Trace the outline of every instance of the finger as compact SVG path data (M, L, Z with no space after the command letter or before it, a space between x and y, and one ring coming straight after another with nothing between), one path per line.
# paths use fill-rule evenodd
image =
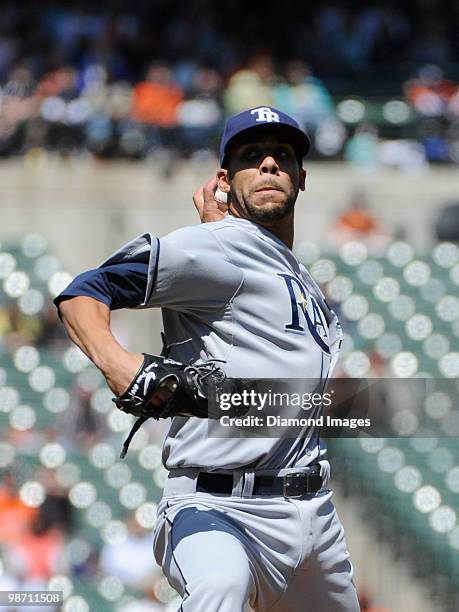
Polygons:
M195 192L193 195L193 201L198 213L201 218L202 216L204 207L204 203L203 186L200 186Z
M213 176L210 180L196 191L193 196L193 200L201 220L204 223L222 220L228 212L228 204L216 200L215 195L218 185L216 176Z
M226 214L229 210L229 203L227 202L222 202L218 200L216 200L219 211Z
M204 206L209 203L214 204L215 200L215 192L218 186L217 179L214 175L203 187L203 194Z

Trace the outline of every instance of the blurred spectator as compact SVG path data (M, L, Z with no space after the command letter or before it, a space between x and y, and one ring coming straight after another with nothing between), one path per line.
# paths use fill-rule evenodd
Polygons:
M426 149L421 143L412 139L389 140L380 142L377 149L377 157L380 163L387 166L403 170L408 173L418 174L428 169L428 163L426 157Z
M5 80L8 73L9 69L13 63L17 50L19 41L14 38L16 37L9 35L3 31L0 36L0 80L3 81Z
M35 91L36 85L31 71L27 66L20 64L12 69L8 76L5 84L3 88L2 115L18 120L23 120L29 116L32 108L31 101Z
M134 89L134 95L132 112L132 116L139 122L149 124L160 127L172 127L176 125L177 121L177 108L183 97L183 93L179 85L174 79L171 69L167 66L163 64L157 63L149 67L144 81L139 83Z
M356 74L360 71L369 69L371 65L376 65L390 61L399 61L409 39L410 31L409 23L401 10L395 7L373 6L364 6L358 11L350 11L348 6L341 2L318 8L316 15L317 39L321 50L325 47L341 70Z
M443 115L446 111L451 100L458 92L459 88L458 84L444 78L442 69L438 66L429 64L421 68L417 77L406 82L405 87L406 96L420 114L429 117L435 117Z
M439 119L432 118L422 119L419 125L418 132L420 140L424 147L426 157L429 162L444 162L449 160L449 147L446 135L446 130Z
M296 116L313 137L312 157L331 158L341 154L347 134L345 124L356 125L356 120L342 121L339 105L341 97L360 94L369 107L385 104L374 96L385 96L387 103L400 96L407 67L421 73L406 84L407 118L391 120L383 108L362 119L372 123L374 132L358 127L344 151L345 157L361 165L388 164L409 170L422 168L424 160L411 144L405 149L403 144L421 141L428 161L459 163L459 140L450 128L459 115L459 96L457 84L458 48L453 33L457 31L457 13L445 6L438 13L429 2L419 6L353 5L341 1L312 7L284 0L284 10L273 19L261 19L258 7L236 0L230 4L232 13L244 10L244 20L234 22L231 29L216 6L209 2L169 3L168 7L138 3L121 11L107 4L92 8L79 1L65 6L51 0L39 12L29 0L22 1L21 8L10 0L4 3L0 48L0 156L27 154L30 160L40 159L44 150L66 155L89 151L99 157L141 159L158 149L169 159L167 172L175 158L214 149L216 136L224 115L253 106L274 105ZM442 118L444 125L419 125L419 117ZM377 154L382 139L391 139L381 155ZM414 157L414 163L402 159Z
M25 344L33 344L41 330L41 326L40 317L36 315L28 316L23 313L15 302L10 302L7 306L7 321L5 316L4 324L5 334L5 346L8 352L12 354L21 346Z
M58 317L54 306L49 306L42 311L40 316L41 328L35 340L35 345L39 348L62 348L68 344L68 338Z
M38 514L38 510L27 505L20 498L15 477L11 470L4 473L0 482L0 544L10 544L14 542L30 529Z
M9 311L4 305L0 305L0 347L2 347L4 339L11 330L11 324L10 320Z
M430 2L394 4L381 3L371 5L346 3L341 0L313 6L289 0L284 0L283 11L271 14L271 8L262 16L257 5L234 0L221 6L210 2L167 3L163 4L138 2L120 9L117 5L104 3L95 7L79 1L68 4L50 0L38 11L30 0L19 3L3 2L2 30L0 40L0 79L4 79L19 58L29 66L38 78L45 73L70 64L81 75L91 66L103 62L112 80L137 81L146 64L162 58L169 62L192 63L203 62L216 68L225 76L237 66L246 64L248 57L261 49L272 49L273 55L280 58L299 56L312 59L314 71L319 75L358 80L359 72L373 69L402 68L407 63L447 63L457 60L457 13L452 2L438 7ZM244 19L234 19L230 27L224 18L230 10L233 15L244 14Z
M151 531L140 526L135 517L131 515L125 522L128 529L128 535L122 543L114 544L105 544L100 554L100 568L105 574L119 577L123 583L133 588L142 589L149 589L161 572L153 557ZM131 562L135 558L135 563Z
M285 70L285 81L275 85L273 94L275 106L296 118L302 127L307 131L315 132L320 123L334 116L334 104L331 96L322 82L312 75L310 68L306 63L300 60L294 60L287 63Z
M368 211L368 205L365 194L360 191L355 191L351 196L349 201L345 209L339 216L335 225L337 229L358 236L368 236L379 231L379 226L374 216Z
M78 74L72 66L63 66L46 74L38 84L37 89L37 95L42 98L54 97L58 96L66 101L74 98L78 95L79 91Z
M183 99L183 91L176 81L170 68L164 64L156 63L148 68L145 80L135 86L133 96L132 117L145 126L147 135L148 149L171 145L167 140L173 136L171 129L176 127L178 122L177 113L178 107Z
M178 122L182 128L182 134L181 138L184 149L188 152L207 150L214 148L217 143L223 118L220 99L222 84L222 79L218 72L209 68L201 68L194 74L188 96L180 104L177 111Z
M365 193L359 190L355 190L351 195L349 201L333 223L331 228L331 232L327 235L327 239L339 245L352 240L362 241L371 248L377 249L383 247L390 239L390 235L382 226L370 210Z
M0 113L0 154L7 155L12 153L20 147L23 136L20 132L24 122L33 118L37 112L37 100L34 96L35 84L31 71L25 65L18 65L11 70L4 85L1 98Z
M74 525L73 507L68 498L68 491L59 484L53 471L48 469L41 469L38 475L39 480L45 488L46 494L44 501L40 506L37 517L37 521L45 532L52 528L56 529L67 535L71 533Z
M356 127L354 134L350 137L345 146L344 151L344 156L345 160L366 168L372 168L377 165L378 157L378 147L379 143L378 130L374 125L364 123Z
M44 122L45 128L40 130L41 125L37 120L35 128L40 134L45 132L45 140L43 144L46 148L57 150L63 153L77 152L83 147L83 133L78 115L78 99L81 89L81 85L77 71L71 66L63 66L44 75L37 88L37 97L41 100L40 117ZM26 142L26 148L30 147L30 143ZM38 143L32 142L31 144L39 145Z
M35 344L40 347L49 349L62 347L67 341L67 337L60 324L54 307L49 307L42 311L36 315L25 315L15 302L10 302L7 307L3 306L0 309L0 340L2 340L7 351L12 354L21 346L28 344Z
M229 80L224 96L225 109L228 114L234 114L240 112L245 109L258 106L267 106L274 105L274 93L273 88L279 79L275 73L272 58L268 54L262 53L252 57L244 68L237 71Z
M94 409L91 404L91 401L95 388L82 384L77 377L72 390L70 406L58 416L56 423L56 430L64 438L66 446L82 449L88 449L103 438L108 432L106 419L104 415Z
M15 572L21 581L21 589L44 589L51 576L66 571L67 567L64 552L65 537L61 531L55 528L48 528L38 516L30 530L22 533L9 544L7 556L11 565L15 568Z

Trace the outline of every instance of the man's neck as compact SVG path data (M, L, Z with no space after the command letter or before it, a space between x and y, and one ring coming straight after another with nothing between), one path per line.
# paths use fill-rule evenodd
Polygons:
M294 227L293 222L287 223L280 222L276 222L271 224L267 223L260 223L260 225L269 231L285 244L292 251L294 236Z
M275 236L291 250L292 250L294 238L294 223L293 210L287 216L280 220L269 222L257 221L247 217L247 218L240 214L238 210L231 207L229 213L236 218L246 218L247 220L257 224L266 229Z

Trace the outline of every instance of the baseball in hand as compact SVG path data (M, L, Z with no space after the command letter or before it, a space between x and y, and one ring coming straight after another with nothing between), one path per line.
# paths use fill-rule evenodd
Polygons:
M227 202L227 194L218 188L217 187L215 194L215 200L221 203L226 204Z

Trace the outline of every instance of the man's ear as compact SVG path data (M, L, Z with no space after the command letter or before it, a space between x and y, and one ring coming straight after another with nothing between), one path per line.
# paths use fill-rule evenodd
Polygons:
M231 188L229 181L229 173L227 169L221 168L217 173L217 179L218 187L221 191L225 193L229 193Z
M299 184L299 188L302 192L303 191L305 190L305 186L306 176L307 174L305 169L304 168L300 168Z

